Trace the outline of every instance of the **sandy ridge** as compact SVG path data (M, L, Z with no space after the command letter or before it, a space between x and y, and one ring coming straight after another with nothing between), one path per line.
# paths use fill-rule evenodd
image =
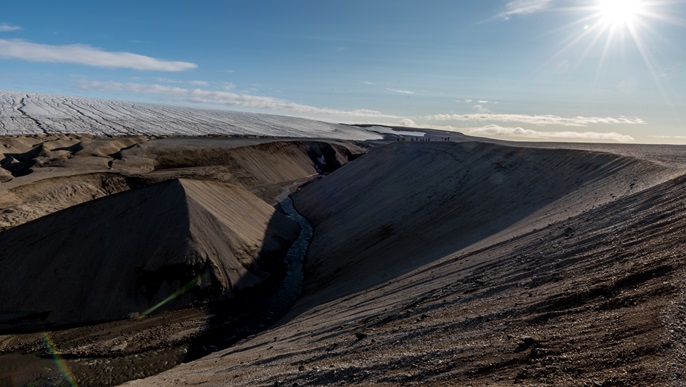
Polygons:
M132 312L143 312L198 276L201 280L197 289L176 299L164 308L188 305L202 295L222 298L229 297L237 290L255 286L269 277L269 271L259 264L260 259L268 262L271 254L276 254L297 231L297 226L243 188L224 184L183 180L162 183L89 202L39 219L0 234L0 261L6 269L0 273L2 316L12 316L14 328L18 318L26 328L38 325L64 325L125 318Z
M319 182L307 186L295 196L298 207L315 224L315 235L309 256L305 295L287 318L269 330L231 348L152 377L126 384L139 386L186 385L201 383L208 385L328 385L335 384L388 385L429 383L433 385L510 385L514 383L568 385L667 384L682 379L678 361L683 357L681 326L672 311L683 293L683 229L686 216L681 198L686 185L680 171L645 158L629 158L615 154L559 151L517 150L480 144L453 144L434 152L435 144L411 148L398 145L374 151ZM489 230L471 246L440 238L456 219L463 217L471 219L469 231L477 234ZM516 219L494 216L526 205L530 208ZM407 212L403 222L412 224L407 233L391 220ZM441 201L435 212L425 210L444 193L453 200ZM477 199L483 204L473 214L465 201ZM402 241L409 239L422 248L416 254ZM373 234L372 244L349 240ZM491 177L505 170L495 187ZM546 188L538 193L530 178ZM486 222L485 226L473 226L478 218ZM484 229L490 221L500 225Z

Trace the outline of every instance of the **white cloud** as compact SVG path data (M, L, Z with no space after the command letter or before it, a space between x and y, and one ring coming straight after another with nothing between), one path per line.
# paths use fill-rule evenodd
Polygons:
M7 32L21 30L21 27L11 25L4 23L0 23L0 32Z
M200 80L193 80L188 82L189 85L200 86L209 86L209 82Z
M410 95L414 94L414 92L413 91L396 89L390 88L386 88L386 90L396 93Z
M400 120L400 125L408 127L416 127L417 125L413 120L405 118L405 119Z
M585 117L581 116L571 117L563 117L552 115L535 115L478 113L476 114L441 114L424 117L428 120L437 121L460 121L483 122L514 122L530 124L541 126L546 125L576 126L580 127L592 124L622 124L629 125L646 124L642 119L635 117Z
M485 114L485 113L489 113L491 111L487 108L486 108L481 104L477 104L472 107L472 110L478 113Z
M507 20L516 15L524 15L531 14L547 10L550 6L553 0L511 0L505 6L505 10L496 15L496 18Z
M579 140L602 141L612 141L624 143L636 141L632 136L614 132L592 132L588 131L584 132L566 131L541 131L526 129L519 127L504 127L496 125L489 125L482 127L461 129L472 135L483 136L494 136L513 137L531 139L550 139Z
M228 106L236 106L260 109L301 113L344 117L401 119L401 117L385 114L378 111L362 109L347 111L316 107L276 98L234 93L229 91L206 90L198 88L192 89L174 86L153 84L109 82L83 81L78 84L83 89L91 90L140 93L147 94L157 94L166 96L180 102Z
M200 80L194 80L188 81L182 80L178 80L167 78L157 78L157 81L160 82L172 84L183 84L195 86L209 86L209 82Z
M222 89L228 91L236 89L236 85L230 82L223 82L222 85Z
M59 46L33 43L21 40L12 40L0 39L0 59L17 59L36 62L71 63L98 67L119 68L125 68L137 70L150 70L176 72L197 68L197 65L193 63L173 61L165 61L137 54L125 52L109 52L85 45L65 45Z
M474 102L477 104L481 105L494 104L500 104L500 102L483 99L477 100L476 101L472 98L466 98L461 100L457 100L454 102L461 103L465 103L470 104Z

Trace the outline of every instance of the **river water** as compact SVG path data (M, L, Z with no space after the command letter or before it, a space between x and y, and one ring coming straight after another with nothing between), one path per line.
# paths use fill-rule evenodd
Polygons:
M308 220L298 213L290 197L286 197L280 204L281 208L289 217L300 225L301 229L298 239L292 244L284 259L287 266L287 272L284 279L276 293L272 296L270 301L272 304L270 308L275 314L285 314L301 296L304 279L304 263L308 248L313 235L313 229Z

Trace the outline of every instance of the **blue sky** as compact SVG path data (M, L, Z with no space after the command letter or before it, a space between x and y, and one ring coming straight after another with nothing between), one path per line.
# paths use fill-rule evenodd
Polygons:
M686 0L431 0L417 1L399 0L147 1L94 2L73 0L69 2L41 1L5 4L0 15L0 89L149 102L293 115L335 122L391 124L441 128L503 139L659 143L686 143L686 8Z

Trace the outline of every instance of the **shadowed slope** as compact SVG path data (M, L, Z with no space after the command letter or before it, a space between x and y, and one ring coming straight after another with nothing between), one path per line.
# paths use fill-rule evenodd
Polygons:
M89 202L45 217L0 234L0 263L3 267L0 276L0 328L19 327L30 329L46 325L79 324L89 322L122 318L133 312L143 312L193 281L200 283L166 305L164 309L188 305L198 299L231 297L236 290L255 286L268 278L275 265L269 256L285 248L286 241L296 237L298 226L243 188L226 184L184 180L175 180Z
M308 278L305 294L315 294L313 302L331 299L385 281L414 268L469 246L476 249L555 222L656 183L664 169L652 163L611 154L580 151L516 148L480 143L397 143L374 151L318 183L310 184L294 196L297 207L315 226L315 237L310 248L307 270Z

